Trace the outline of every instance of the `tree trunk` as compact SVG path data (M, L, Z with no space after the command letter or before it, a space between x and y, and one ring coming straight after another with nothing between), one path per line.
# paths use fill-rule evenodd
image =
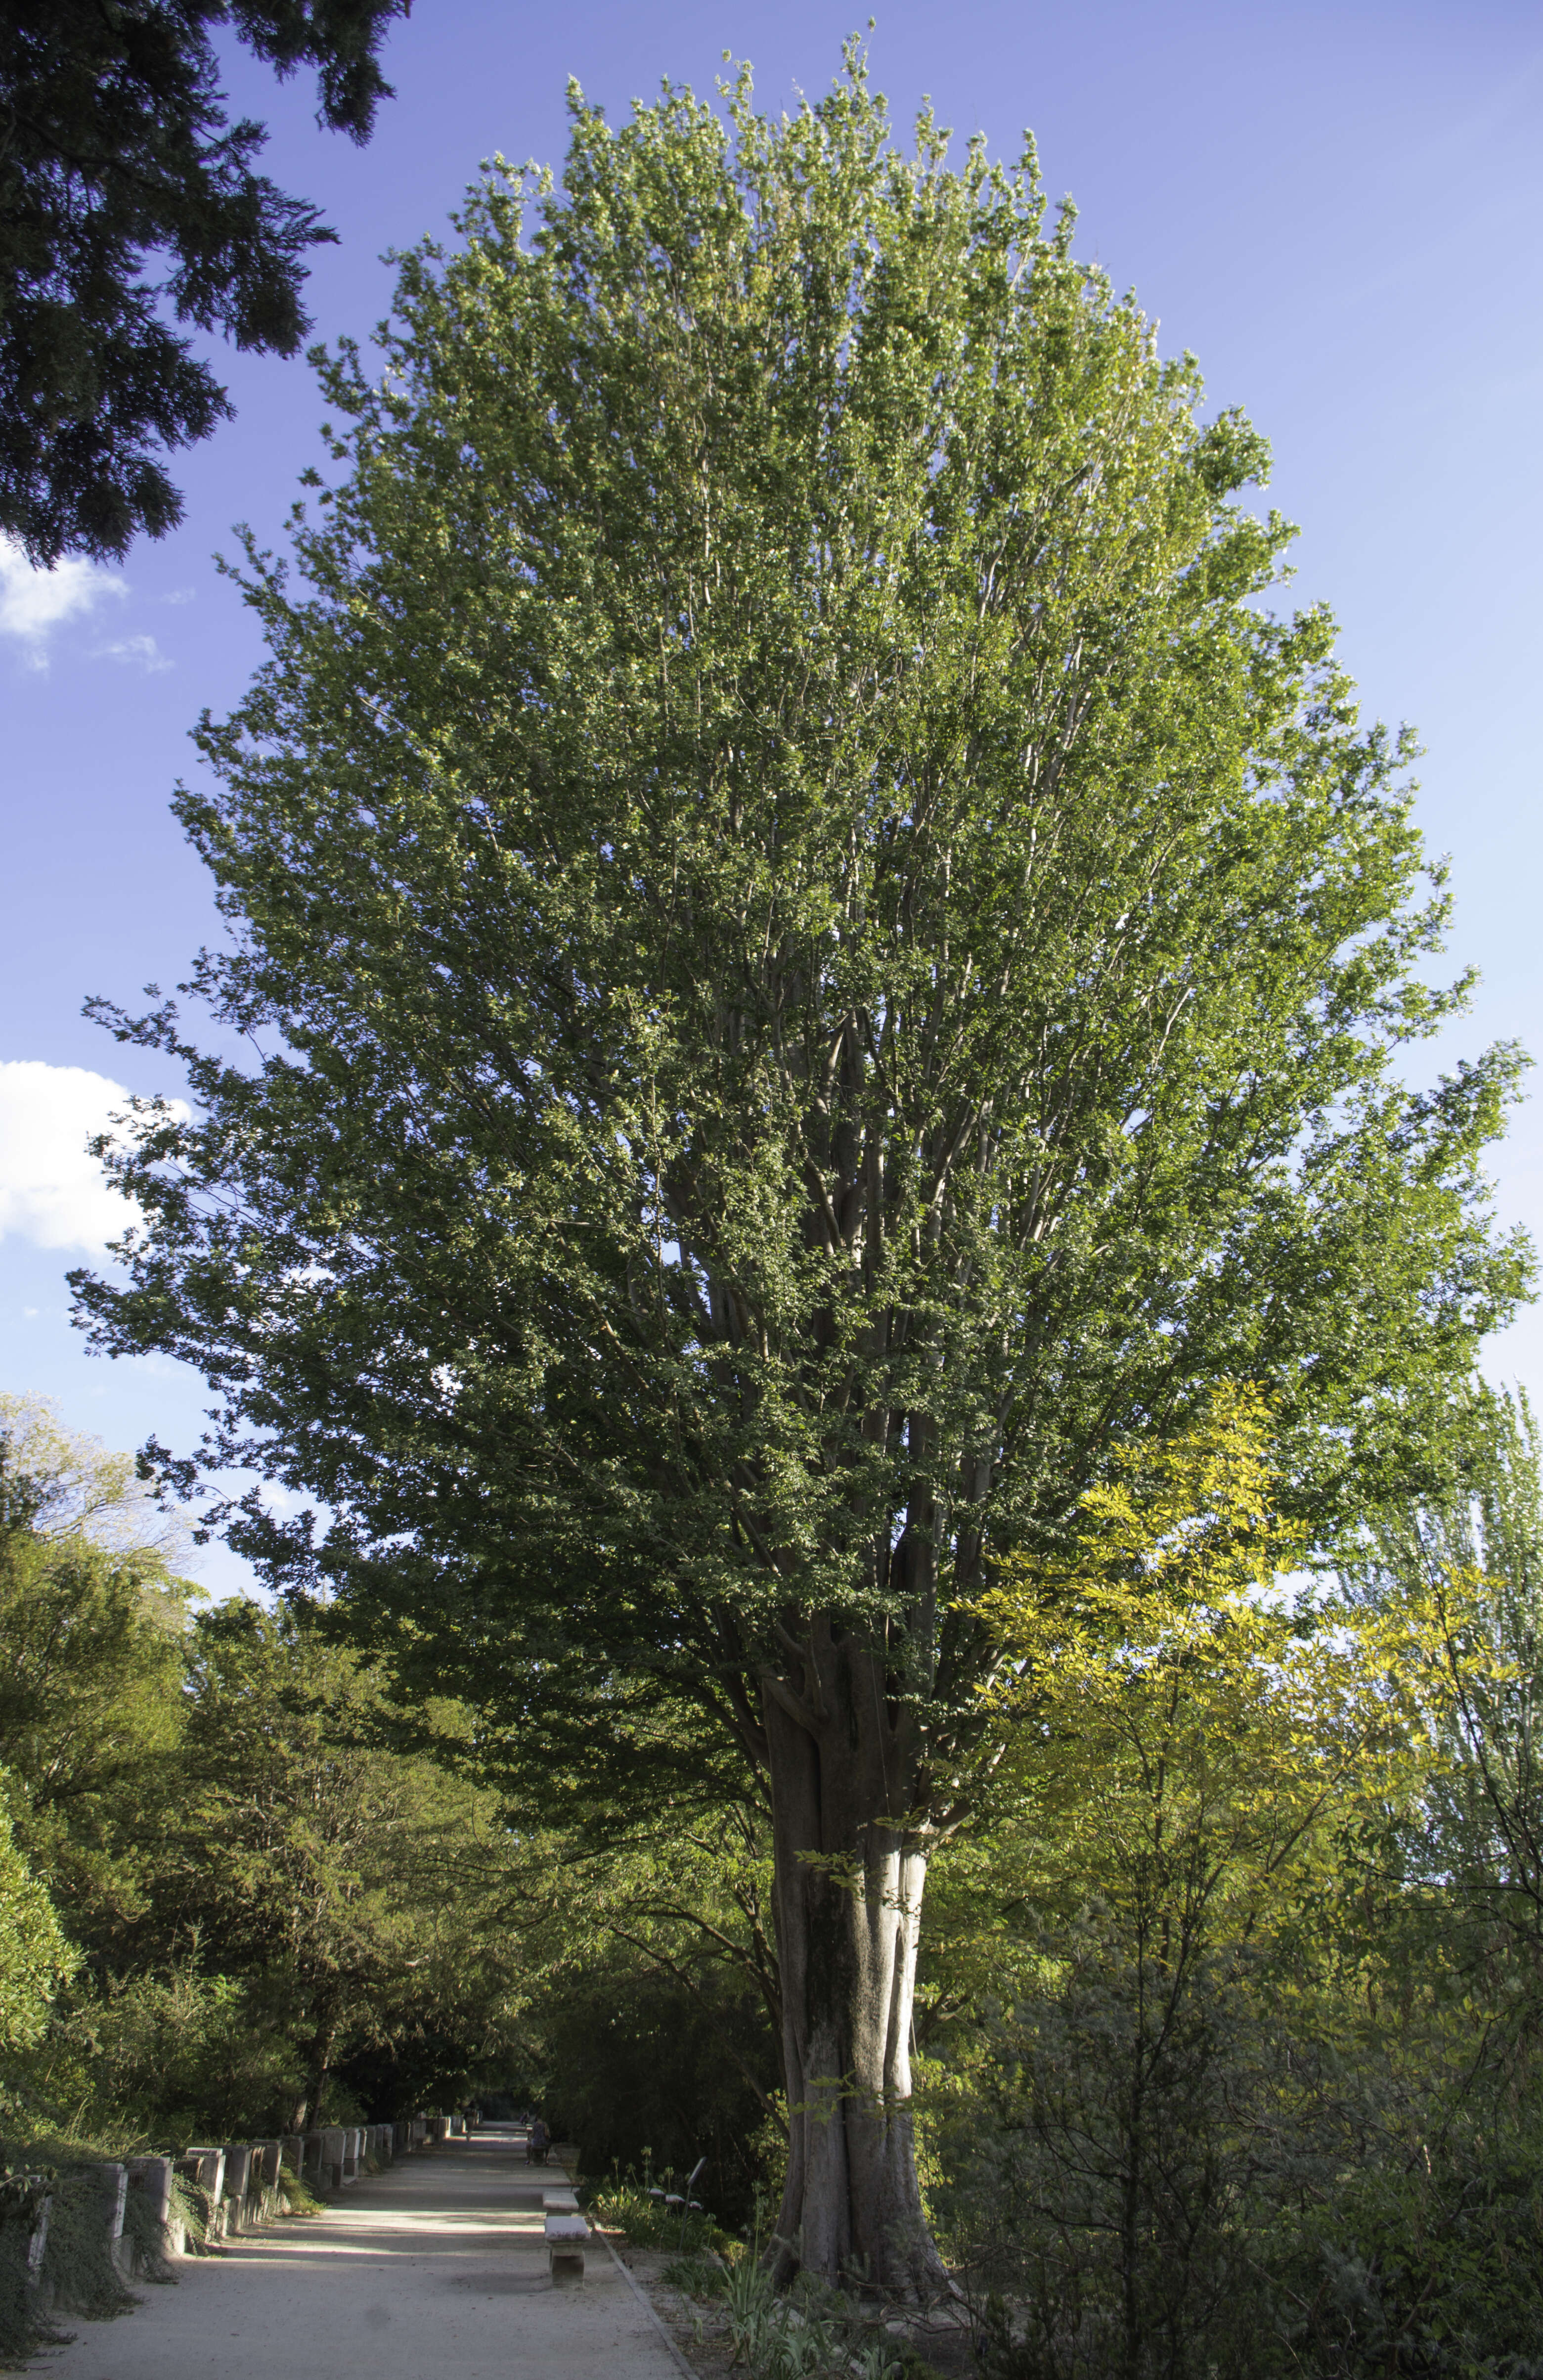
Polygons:
M938 2297L949 2285L923 2214L915 2164L908 2051L927 1840L915 1822L918 1760L909 1715L887 1703L882 1660L857 1641L817 1629L801 1696L780 1679L762 1679L773 1813L775 1908L782 1980L790 2149L773 2268L784 2280L801 2267L833 2284L870 2286L912 2301Z
M337 2031L337 2019L330 2010L324 2010L320 2016L308 2050L305 2083L306 2102L310 2109L310 2121L312 2126L320 2124L322 2100L330 2070L331 2056Z

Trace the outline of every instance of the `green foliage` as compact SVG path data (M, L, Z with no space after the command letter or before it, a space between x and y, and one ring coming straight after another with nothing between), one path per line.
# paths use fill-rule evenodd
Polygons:
M266 2008L293 2049L298 2099L319 2107L340 2045L413 2035L430 2012L443 2030L466 2010L475 2030L495 2017L504 1991L477 1935L476 1913L496 1872L491 1808L430 1762L395 1754L372 1728L379 1693L356 1658L286 1615L234 1601L200 1620L190 1645L186 1742L161 1854L155 1920L164 1943L196 1936L206 1965L245 1979L247 2002Z
M524 2021L532 2083L559 2135L577 2142L587 2172L652 2162L684 2175L705 2155L710 2162L697 2192L721 2220L738 2225L786 2143L780 2108L778 1957L772 1937L770 1862L763 1818L742 1804L709 1813L689 1800L666 1803L618 1845L614 1810L567 1792L568 1825L523 1835L505 1869L505 1904L518 1929L528 1998Z
M733 2244L733 2236L709 2211L672 2210L650 2193L655 2189L680 2192L686 2176L662 2162L656 2167L647 2151L640 2174L629 2165L625 2171L614 2166L608 2179L584 2185L584 2203L605 2228L618 2230L632 2245L668 2250L698 2263L716 2249Z
M7 1655L0 1679L0 1754L20 1841L76 1938L99 1954L140 1905L145 1836L182 1728L183 1647L192 1588L170 1568L180 1542L133 1476L132 1461L65 1431L43 1400L0 1399L0 1636Z
M325 2203L315 2196L300 2178L285 2170L280 2175L279 2186L286 2214L290 2216L306 2216L318 2215L325 2211Z
M1486 1930L1512 1937L1528 1967L1543 1937L1543 1446L1529 1402L1476 1388L1459 1420L1464 1458L1461 1475L1445 1500L1384 1517L1347 1575L1359 1597L1375 1610L1419 1600L1429 1609L1425 1647L1433 1755L1420 1803L1398 1833L1398 1863L1409 1882L1466 1912Z
M765 2180L756 2149L779 2072L777 2047L760 2005L740 1986L699 1966L690 1987L614 1954L569 1976L531 2010L550 2079L544 2100L556 2133L579 2144L582 2168L590 2173L640 2160L647 2146L659 2174L671 2173L675 2190L702 2155L710 2162L695 2191L717 2220L733 2230L747 2217L757 2186Z
M900 2380L907 2363L897 2344L844 2299L805 2279L788 2295L778 2291L757 2256L741 2254L721 2277L721 2293L735 2364L742 2363L753 2380Z
M999 1821L1021 1939L1010 1995L977 2031L955 2026L958 2060L934 2089L942 2179L933 2200L970 2275L988 2367L1003 2380L1172 2380L1200 2368L1220 2375L1531 2374L1539 2363L1533 2282L1543 2210L1537 2147L1543 2082L1534 1980L1488 1914L1494 1874L1426 1881L1463 1835L1441 1836L1442 1813L1468 1808L1464 1767L1514 1779L1527 1701L1514 1659L1498 1660L1521 1582L1426 1566L1355 1600L1292 1606L1268 1585L1281 1553L1257 1402L1234 1393L1138 1475L1092 1496L1075 1555L1004 1568L996 1622L1016 1662L997 1699L1012 1715ZM1537 1483L1525 1464L1504 1475L1518 1531Z
M169 1008L114 1028L187 1060L200 1121L151 1108L116 1164L150 1220L128 1287L79 1282L104 1345L173 1353L221 1384L224 1418L177 1478L238 1460L316 1495L334 1516L319 1543L248 1506L232 1525L278 1579L323 1583L413 1696L453 1689L483 1712L486 1747L535 1792L554 1764L632 1795L762 1760L765 1680L801 1706L827 1625L882 1650L909 1809L952 1808L991 1645L960 1613L997 1551L1051 1542L1121 1446L1165 1435L1225 1373L1268 1383L1291 1445L1289 1495L1322 1537L1429 1466L1430 1415L1527 1278L1524 1244L1491 1239L1479 1156L1515 1086L1516 1053L1497 1050L1428 1094L1402 1088L1406 1049L1460 1002L1423 979L1440 926L1399 780L1408 748L1360 725L1323 616L1264 611L1287 531L1233 501L1266 452L1239 417L1202 425L1200 382L1047 219L1032 161L994 167L978 142L953 172L929 118L903 155L855 55L844 80L785 123L672 91L616 132L577 97L564 185L499 170L470 195L453 253L430 244L406 260L379 374L346 349L325 367L341 481L297 528L298 581L255 554L247 589L272 654L244 704L201 734L216 788L181 803L237 939L196 977L218 1020L269 1036L259 1071L198 1054Z
M18 2088L35 2109L75 2109L89 2128L163 2140L272 2131L307 2107L358 2112L350 2060L381 2112L456 2092L507 2044L515 1998L495 1918L505 1849L495 1802L424 1755L396 1749L377 1686L355 1656L293 1621L238 1600L190 1620L190 1591L171 1570L180 1539L134 1479L131 1462L68 1433L41 1402L8 1399L0 1410L0 1624L8 1658L0 1686L0 1779L15 1809L18 1842L0 1850L0 1891L13 1921L0 1939L0 2017Z
M108 8L88 0L18 0L0 21L0 99L8 129L0 168L0 529L19 540L35 565L51 566L66 551L118 557L140 528L160 536L176 525L183 510L157 454L203 437L231 407L213 372L158 313L158 298L202 332L224 329L241 348L294 354L309 325L299 299L307 248L332 237L310 205L284 195L252 165L266 135L250 118L230 125L223 106L214 37L224 26L285 76L304 63L319 69L322 120L364 140L385 86L374 55L403 0L141 0ZM152 259L171 267L163 284L146 277Z
M297 2096L297 2058L292 2034L274 2021L271 1999L238 1978L202 1973L190 1957L166 1970L144 1970L108 1979L98 1992L79 1998L56 2025L35 2071L35 2087L55 2104L85 2106L139 2135L177 2147L200 2139L237 2139L269 2132Z
M45 2029L54 1995L74 1971L78 1957L63 1935L44 1886L32 1875L14 1841L9 1817L0 1807L0 2056L34 2046ZM0 1790L5 1786L5 1773L0 1769Z

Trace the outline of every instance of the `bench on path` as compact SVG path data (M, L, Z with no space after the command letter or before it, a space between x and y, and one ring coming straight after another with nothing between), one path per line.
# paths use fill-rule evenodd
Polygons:
M544 2232L552 2280L558 2285L583 2279L585 2272L585 2253L589 2237L589 2227L582 2214L576 2212L547 2212L544 2220Z

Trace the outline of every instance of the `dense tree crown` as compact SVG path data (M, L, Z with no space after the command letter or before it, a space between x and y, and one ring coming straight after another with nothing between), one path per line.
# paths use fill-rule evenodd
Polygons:
M859 78L783 126L670 96L617 133L580 102L562 191L501 174L473 193L457 250L409 258L378 383L346 349L327 372L346 475L297 542L304 593L262 562L249 584L273 656L237 713L202 734L223 789L181 800L236 935L197 989L268 1043L256 1074L189 1055L205 1121L152 1125L125 1177L152 1218L131 1291L86 1293L110 1343L173 1347L230 1391L227 1434L338 1513L319 1561L343 1595L405 1609L456 1658L556 1654L675 1670L753 1741L756 1667L797 1679L809 1612L890 1633L902 1689L954 1708L973 1659L963 1629L918 1617L971 1589L987 1551L1055 1526L1122 1440L1171 1426L1222 1375L1270 1382L1322 1523L1407 1466L1422 1407L1519 1287L1522 1256L1486 1238L1476 1159L1512 1074L1501 1052L1426 1096L1403 1088L1391 1059L1451 1010L1414 973L1437 934L1391 743L1359 725L1318 612L1277 621L1259 605L1287 532L1230 503L1264 449L1235 414L1199 425L1194 367L1160 361L1148 325L1049 230L1032 166L948 169L929 125L903 159Z
M19 540L34 565L50 565L66 551L120 556L138 530L162 535L181 518L181 504L159 455L208 434L231 407L215 377L156 310L163 294L179 321L228 333L242 348L294 354L310 326L300 300L307 248L333 237L310 205L287 196L252 168L265 134L256 121L227 122L213 37L225 25L283 76L306 64L318 71L322 122L367 139L379 98L390 95L375 57L392 18L407 13L407 0L10 0L0 14L0 528ZM164 292L144 276L149 260L164 255L171 268Z
M1239 414L1202 420L1200 382L1047 218L1033 164L949 165L929 120L902 155L856 58L829 97L788 121L758 117L742 79L723 115L674 91L616 132L578 98L563 187L501 169L472 192L452 252L429 244L406 261L378 381L346 346L326 369L339 481L296 527L298 585L255 552L247 584L272 656L234 715L201 731L215 789L181 797L234 936L194 988L262 1053L251 1069L198 1053L169 1007L115 1027L186 1056L200 1114L151 1113L119 1171L150 1218L128 1289L81 1285L103 1343L189 1359L225 1393L225 1417L198 1463L249 1462L330 1508L321 1538L246 1514L239 1539L374 1641L414 1692L452 1687L480 1706L486 1756L515 1767L533 1740L619 1791L641 1770L770 1793L791 2144L782 2228L818 2269L932 2286L904 2120L918 1901L929 1844L961 1816L996 1646L980 1599L998 1555L1054 1548L1115 1457L1183 1430L1227 1378L1268 1393L1298 1521L1318 1542L1417 1473L1433 1415L1525 1281L1525 1250L1489 1237L1479 1163L1518 1062L1498 1051L1427 1094L1404 1087L1404 1047L1452 1012L1419 973L1441 924L1398 779L1407 747L1359 723L1322 613L1267 611L1288 531L1233 501L1267 456Z

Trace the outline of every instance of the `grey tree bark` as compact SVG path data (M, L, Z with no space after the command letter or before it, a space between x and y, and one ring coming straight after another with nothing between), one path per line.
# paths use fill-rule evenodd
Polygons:
M761 1682L773 1815L775 1907L781 1972L789 2126L787 2175L772 2262L780 2279L802 2267L832 2283L874 2287L910 2301L927 2301L947 2291L947 2277L927 2226L916 2171L909 2054L920 1912L928 1854L926 1828L917 1823L919 1746L912 1715L889 1693L881 1655L820 1621L812 1630L803 1694L770 1674Z

